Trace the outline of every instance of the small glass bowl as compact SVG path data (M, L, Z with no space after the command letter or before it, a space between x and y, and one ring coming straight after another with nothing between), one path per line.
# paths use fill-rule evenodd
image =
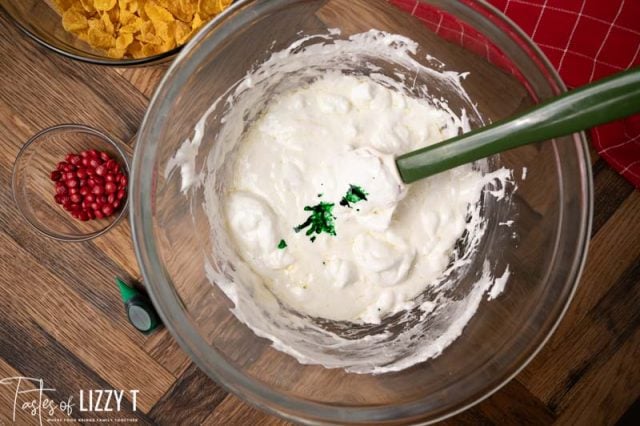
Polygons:
M68 153L79 153L83 151L93 149L106 152L117 162L129 177L129 160L120 144L97 130L83 125L71 124L61 124L41 131L28 140L18 154L14 166L12 178L12 187L14 199L21 214L36 230L47 236L60 241L77 242L89 240L105 233L119 222L127 212L128 194L118 212L108 218L91 220L84 222L75 219L54 200L55 184L51 179L51 173L60 161L64 161L65 157Z

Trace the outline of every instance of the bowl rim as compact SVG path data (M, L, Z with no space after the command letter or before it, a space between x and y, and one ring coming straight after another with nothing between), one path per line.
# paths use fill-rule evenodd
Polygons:
M55 240L65 242L82 242L90 240L100 236L112 229L116 225L126 216L129 210L129 188L127 188L127 195L125 199L125 203L117 214L110 223L103 228L97 231L85 234L67 235L63 236L59 234L49 231L30 219L24 212L19 203L17 193L19 189L17 167L22 156L26 153L28 149L42 137L53 132L81 132L93 134L106 142L116 150L120 159L123 163L128 177L131 177L131 167L129 158L121 147L119 142L100 131L87 125L70 123L63 123L46 128L41 130L29 138L21 147L14 161L11 178L12 197L19 213L28 224L39 233Z
M575 252L566 274L568 285L564 304L558 308L558 315L548 328L545 335L510 374L498 377L481 392L469 396L468 401L459 401L460 406L450 411L434 413L430 418L426 412L413 413L411 409L421 405L419 400L393 407L399 414L405 414L404 418L390 417L383 412L390 407L340 407L307 401L274 392L268 387L238 370L219 354L205 354L198 345L188 344L185 331L196 332L184 311L170 308L162 296L171 293L170 283L162 283L157 279L162 266L155 253L151 253L147 250L153 234L150 217L151 208L137 199L137 193L141 192L138 171L152 164L143 154L143 145L140 141L143 132L139 132L132 169L131 205L131 222L134 247L143 276L149 284L149 293L169 331L195 364L220 385L243 400L268 412L293 421L315 424L328 422L343 423L379 422L416 420L430 424L447 419L479 403L495 393L521 372L541 350L553 335L564 316L575 294L585 263L592 225L593 205L593 183L585 132L577 132L571 136L577 152L581 179L579 191L585 207L576 221L580 223L577 232ZM529 50L541 72L546 72L545 80L552 92L557 95L567 90L559 75L541 49L508 17L484 0L464 0L455 4L455 8L468 8L479 14L471 5L483 10L484 17L496 19L510 31L506 36L517 42L521 48ZM240 9L264 1L260 0L244 0L237 3L207 24L186 46L169 68L155 91L141 125L142 130L148 121L153 107L160 103L163 90L191 49L219 26L226 17ZM204 367L215 363L215 370ZM304 413L307 417L299 417L299 413Z
M185 45L178 46L166 52L155 55L142 58L134 58L120 59L110 58L106 56L102 57L95 57L79 55L70 52L66 50L48 43L24 25L17 19L0 3L0 9L19 30L23 32L26 36L40 45L59 55L69 59L91 64L114 67L140 66L149 65L153 63L160 63L176 55Z

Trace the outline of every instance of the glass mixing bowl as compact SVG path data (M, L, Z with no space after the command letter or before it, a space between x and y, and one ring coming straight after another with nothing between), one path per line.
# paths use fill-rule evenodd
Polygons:
M459 281L477 275L485 258L497 272L509 265L511 276L503 294L491 303L485 299L458 339L435 358L399 372L377 375L359 374L298 363L295 359L272 348L268 340L257 337L230 312L234 304L206 278L205 264L215 259L208 220L201 208L203 197L201 188L182 194L179 173L165 175L167 164L185 140L193 135L195 125L210 105L257 63L307 34L327 33L329 28L339 28L344 38L373 28L407 36L421 44L416 59L426 64L428 54L445 63L445 69L470 72L463 85L486 122L505 118L566 90L546 58L516 26L484 1L404 0L257 0L240 2L211 23L188 44L170 68L155 95L140 130L134 158L131 190L131 216L136 253L153 300L171 333L202 370L231 391L258 407L296 421L311 423L364 423L433 422L454 414L487 397L516 375L534 356L556 328L574 292L586 254L592 211L590 164L583 133L505 152L490 159L490 168L505 166L514 170L517 190L508 204L484 202L488 228L471 269ZM211 147L227 142L215 138L221 119L216 110L206 122L205 135L196 158L196 172L202 169ZM461 105L455 94L436 88L456 111ZM482 125L478 117L471 117L472 128Z

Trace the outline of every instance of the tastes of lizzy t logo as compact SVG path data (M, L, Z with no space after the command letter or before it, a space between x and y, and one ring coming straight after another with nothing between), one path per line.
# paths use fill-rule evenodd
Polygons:
M57 390L46 386L43 379L18 376L0 379L0 392L6 394L8 389L8 395L12 401L13 410L11 414L11 420L15 423L21 411L32 417L41 425L45 422L74 422L78 421L87 422L95 421L104 422L105 420L98 417L92 419L86 417L90 414L118 413L124 410L123 402L128 401L132 404L130 413L137 411L137 398L139 390L92 389L79 391L76 395L70 395L65 398L55 399L50 396ZM111 414L107 422L137 422L136 418L113 418ZM73 413L83 413L79 418L75 418Z

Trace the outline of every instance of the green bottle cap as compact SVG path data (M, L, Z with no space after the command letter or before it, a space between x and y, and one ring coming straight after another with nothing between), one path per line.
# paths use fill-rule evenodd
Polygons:
M120 278L116 277L115 279L120 291L125 307L129 321L135 328L145 334L152 332L161 323L156 311L148 297L141 292L123 282Z

